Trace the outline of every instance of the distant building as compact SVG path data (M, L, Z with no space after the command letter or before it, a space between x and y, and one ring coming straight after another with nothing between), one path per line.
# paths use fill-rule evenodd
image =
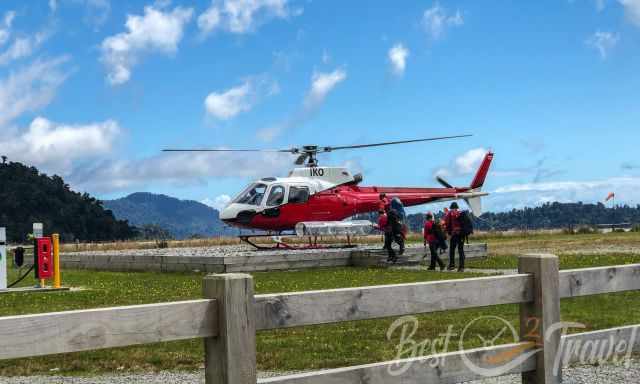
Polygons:
M602 233L608 233L621 230L625 232L630 232L634 226L630 223L618 223L616 224L597 224L596 226L598 230Z

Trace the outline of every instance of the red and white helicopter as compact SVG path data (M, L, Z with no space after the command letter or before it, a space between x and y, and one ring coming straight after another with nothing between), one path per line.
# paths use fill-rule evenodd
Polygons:
M165 152L256 152L262 151L290 153L298 156L294 164L305 167L294 168L287 177L265 177L252 183L225 207L220 214L220 219L230 225L242 228L260 230L278 234L288 231L297 231L299 235L302 228L315 228L336 229L335 233L349 233L348 228L352 226L343 220L359 214L377 211L380 203L380 194L384 193L390 199L396 198L406 207L458 199L465 200L475 216L481 215L481 197L489 194L481 190L493 158L492 151L486 154L471 184L465 187L454 187L441 178L436 178L443 188L360 186L363 179L361 174L353 174L345 167L322 167L318 165L317 155L338 150L373 147L467 137L472 135L451 136L347 146L322 147L309 145L303 147L278 150L228 149L164 149ZM247 241L248 235L243 240Z

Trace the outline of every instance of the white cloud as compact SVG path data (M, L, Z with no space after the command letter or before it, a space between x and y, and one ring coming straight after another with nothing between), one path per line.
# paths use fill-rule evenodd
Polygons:
M211 92L206 98L204 103L206 112L213 117L222 120L227 120L233 118L242 112L247 112L264 97L273 95L279 92L279 84L265 76L255 76L248 78L240 85L221 92Z
M310 109L318 106L323 103L328 94L340 83L346 79L347 75L346 71L342 69L337 69L330 73L316 72L313 73L311 87L305 98L305 107Z
M223 194L218 196L213 199L207 198L200 202L211 207L219 211L221 211L230 203L232 199L229 195Z
M477 148L468 151L461 155L457 157L454 161L456 168L457 173L461 175L467 175L476 172L481 162L484 158L487 152L486 148Z
M19 70L11 73L4 79L0 79L0 128L2 128L24 113L36 111L49 104L55 95L58 87L63 83L66 78L66 74L62 72L60 67L69 59L66 56L48 60L38 60Z
M460 11L456 10L455 14L450 14L447 9L446 9L436 2L433 6L424 12L422 20L422 24L429 37L433 40L437 40L442 37L447 28L456 27L463 25L464 21Z
M0 142L3 154L8 155L10 159L24 162L30 165L43 166L44 169L53 170L58 173L67 174L72 170L73 161L110 153L114 143L121 131L119 125L112 120L84 125L73 125L57 124L38 116L31 123L28 129L20 135L8 138Z
M249 82L246 82L241 85L230 89L224 92L220 93L213 92L208 95L205 100L205 107L208 114L219 119L226 120L233 118L241 112L245 112L251 109L252 106L249 100L250 86Z
M615 192L617 201L624 204L640 204L640 199L636 191L640 188L640 177L615 177L606 179L587 181L566 181L516 184L508 185L497 188L485 199L490 210L502 211L556 201L561 202L602 202L609 192Z
M256 135L263 141L269 142L279 135L289 129L294 128L304 123L322 104L328 95L336 86L347 78L347 72L340 68L328 73L314 72L311 78L311 85L300 108L283 122L260 129Z
M271 19L285 19L292 15L296 16L301 13L301 10L292 10L288 7L287 0L223 0L222 2L213 0L208 9L201 14L198 18L198 26L202 35L206 36L218 28L225 30L231 33L242 34L253 31L261 24Z
M52 12L56 12L57 10L58 5L57 0L49 0L48 4L51 11Z
M640 26L640 0L619 0L620 4L624 7L626 16L631 22L637 26Z
M391 48L388 53L388 57L392 67L392 72L396 75L400 76L404 73L406 66L406 60L409 55L409 51L402 43L398 43Z
M11 30L12 24L16 14L15 11L6 11L0 25L0 46L4 44L8 41L11 34Z
M165 11L147 5L144 9L144 16L128 15L125 24L127 31L106 38L101 44L102 60L107 68L109 82L114 85L122 84L130 80L132 68L139 62L142 55L153 52L158 52L166 54L172 54L176 52L179 44L183 37L184 28L191 18L194 11L190 8L175 7L172 11Z
M9 47L4 52L0 53L0 65L6 65L13 61L29 56L50 36L49 32L45 31L41 31L33 35L33 36L17 37Z
M82 169L78 169L68 178L70 182L82 190L89 190L97 192L109 192L143 187L153 183L167 183L179 186L205 184L209 178L228 177L255 178L283 174L291 166L292 158L289 154L275 153L249 153L241 155L230 153L167 153L137 160L111 160L97 164L92 164Z
M207 34L214 30L220 23L221 21L220 9L212 3L212 5L203 13L198 17L197 21L198 27L203 34Z
M446 177L455 176L453 177L470 175L475 173L487 152L485 148L480 147L480 148L471 149L453 159L447 167L440 167L434 172L434 176Z
M586 40L586 44L591 47L597 49L602 59L606 59L609 53L617 44L619 40L619 35L609 32L596 31L590 38Z

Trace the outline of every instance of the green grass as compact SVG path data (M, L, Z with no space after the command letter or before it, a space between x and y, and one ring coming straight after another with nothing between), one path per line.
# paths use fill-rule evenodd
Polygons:
M396 357L397 333L392 341L386 339L386 332L394 319L381 319L262 332L258 332L258 369L283 371L339 367L388 360ZM107 272L65 271L63 277L65 285L88 288L79 292L39 294L10 294L0 296L0 316L180 300L200 298L202 274L119 273ZM56 374L95 374L119 370L128 371L155 370L189 370L201 368L203 361L203 349L201 339L113 349L6 361L0 361L0 375L45 374L58 367ZM271 293L359 286L415 282L470 277L474 274L443 273L396 269L329 268L292 272L263 272L253 274L257 293ZM562 319L586 323L590 330L640 323L640 292L628 292L562 301ZM507 305L478 309L445 312L418 316L419 328L414 338L420 340L436 338L451 326L454 333L460 333L466 324L479 316L494 315L503 317L517 327L518 305ZM502 324L481 322L476 330L480 335L493 336ZM465 348L480 346L481 341L477 338L464 341ZM457 338L453 338L451 350L458 348ZM504 337L500 342L513 341Z
M562 254L558 255L559 259L560 269L569 269L595 267L614 265L635 264L640 262L640 254L613 254L591 255L572 254L566 255ZM518 265L518 255L497 255L481 259L471 259L466 264L467 268L488 269L517 269Z

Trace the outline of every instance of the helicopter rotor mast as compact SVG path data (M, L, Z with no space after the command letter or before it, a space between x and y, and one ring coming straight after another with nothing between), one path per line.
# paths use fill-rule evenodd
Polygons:
M300 147L295 147L288 149L210 149L206 148L198 149L163 149L163 152L260 152L283 153L290 153L294 155L298 155L294 163L297 165L302 165L307 162L306 166L311 167L317 167L318 163L317 154L332 152L336 150L365 148L410 143L442 140L469 137L473 135L469 134L464 134L462 135L447 136L428 138L407 140L383 142L377 143L352 145L344 146L327 146L307 145Z

